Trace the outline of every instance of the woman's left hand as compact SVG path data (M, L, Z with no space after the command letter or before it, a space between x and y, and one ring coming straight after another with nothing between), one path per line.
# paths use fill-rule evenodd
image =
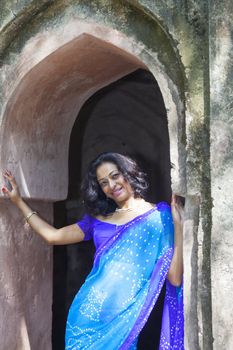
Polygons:
M174 225L174 252L170 267L168 273L167 277L171 284L175 286L179 286L182 282L183 268L183 213L184 211L183 206L180 201L178 196L174 194L172 196L171 204L171 208Z
M182 226L183 224L183 219L184 209L182 205L181 205L177 199L177 198L176 194L172 194L171 206L172 214L174 225L178 225Z

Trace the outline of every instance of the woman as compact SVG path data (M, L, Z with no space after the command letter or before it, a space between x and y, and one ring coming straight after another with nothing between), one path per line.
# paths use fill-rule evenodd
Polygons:
M90 165L82 187L86 215L76 224L56 229L39 217L21 198L14 178L9 171L5 171L4 176L12 186L11 190L5 186L2 190L22 212L30 226L50 244L67 244L79 242L93 238L96 247L96 251L93 268L82 287L74 299L69 312L66 331L66 350L86 349L123 350L128 349L132 350L137 348L138 335L144 326L156 302L164 284L166 281L166 296L165 296L159 349L183 349L183 336L182 281L183 266L182 259L182 226L181 209L173 195L171 207L165 203L154 205L145 201L143 197L147 186L144 175L138 168L136 163L128 157L115 153L104 153L95 159Z

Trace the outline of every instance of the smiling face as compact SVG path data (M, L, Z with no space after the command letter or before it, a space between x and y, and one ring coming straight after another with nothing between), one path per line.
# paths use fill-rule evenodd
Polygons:
M122 174L114 163L104 162L98 167L96 171L98 183L99 183L102 190L108 198L110 198L115 201L116 204L119 205L125 202L134 196L132 188L128 182L124 178Z

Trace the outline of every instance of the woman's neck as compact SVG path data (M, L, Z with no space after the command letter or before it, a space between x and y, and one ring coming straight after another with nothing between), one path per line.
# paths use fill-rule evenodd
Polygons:
M119 210L127 210L136 208L139 204L141 204L145 202L143 198L137 198L131 197L126 201L125 201L122 203L118 203L118 206Z

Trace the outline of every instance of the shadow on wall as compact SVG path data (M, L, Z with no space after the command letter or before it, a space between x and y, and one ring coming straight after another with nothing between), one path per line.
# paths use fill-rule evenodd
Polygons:
M47 289L50 284L52 268L51 259L51 248L46 245L39 236L37 236L30 230L25 230L23 218L16 207L7 199L3 199L0 203L0 226L2 230L0 240L0 310L1 320L0 324L1 336L0 349L21 349L26 350L35 349L39 343L41 347L45 349L51 343L49 331L51 326L51 317L47 317L42 323L37 321L44 319L44 313L51 303L51 290ZM41 213L45 218L52 213L49 206L32 202L33 207ZM37 332L33 326L35 319L38 323ZM47 262L46 268L42 262ZM39 260L40 264L37 264Z

